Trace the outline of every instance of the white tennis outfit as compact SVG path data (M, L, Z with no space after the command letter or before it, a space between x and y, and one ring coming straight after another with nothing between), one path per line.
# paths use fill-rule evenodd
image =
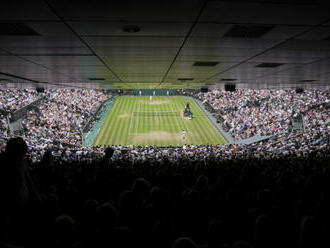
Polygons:
M183 129L182 134L182 138L185 139L186 133Z

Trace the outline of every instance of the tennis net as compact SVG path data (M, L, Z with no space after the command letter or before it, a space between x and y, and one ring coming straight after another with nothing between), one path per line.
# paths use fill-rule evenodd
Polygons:
M180 112L170 111L140 111L136 112L133 112L133 116L144 117L161 116L180 116Z

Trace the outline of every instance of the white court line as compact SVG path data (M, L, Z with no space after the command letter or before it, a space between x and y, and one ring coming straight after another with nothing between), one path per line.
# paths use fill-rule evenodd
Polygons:
M182 118L183 126L184 124L184 129L186 132L186 138L188 135L188 130L190 133L190 131L186 125L185 122L184 118ZM180 105L179 102L176 102L175 104L177 107L178 105L180 109ZM184 105L185 107L185 104ZM181 132L181 129L180 130Z
M175 118L176 124L179 130L180 133L181 130L180 126L177 119L178 118ZM175 112L173 108L173 104L171 104L171 111L174 113ZM180 113L180 112L179 111L179 113ZM174 115L174 117L175 117L175 116Z
M153 126L153 124L144 124L144 126L149 127ZM173 126L170 124L163 124L162 122L161 126Z
M128 131L129 137L132 133L131 132L132 121L134 117L133 112L134 114L135 105L133 105L134 107L130 117L129 132Z
M136 127L135 130L135 134L133 135L137 135L138 133L139 119L138 115L137 117L137 121L135 123ZM138 109L139 107L138 112L141 110L141 104L138 104Z

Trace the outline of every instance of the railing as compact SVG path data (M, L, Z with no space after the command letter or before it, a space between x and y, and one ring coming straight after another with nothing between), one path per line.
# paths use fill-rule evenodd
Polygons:
M293 135L285 136L279 136L281 137L275 136L271 137L271 139L275 142L269 143L274 146L282 142L288 141L288 140L299 136L304 132L299 132ZM256 143L256 147L258 146Z
M225 131L221 125L222 124L217 123L216 118L212 115L208 113L203 104L199 99L195 98L193 98L197 104L208 118L213 124L220 133L225 140L228 144L234 144L235 142L235 141L229 133Z
M48 96L46 95L29 104L19 109L11 114L10 122L14 122L25 116L27 111L34 109L37 109L37 105L39 105L41 101L42 101Z
M10 123L9 115L6 116L8 128L8 133L9 135L13 134L13 130L12 129Z
M87 124L84 128L82 133L82 137L83 145L86 146L92 146L95 139L106 117L117 97L118 96L112 96L114 97L110 98L104 102L102 104L90 120L90 123L88 123L88 128L86 128Z
M113 98L111 97L107 99L101 103L95 112L89 119L87 123L82 129L81 131L83 134L88 132L88 131L91 127L91 125L93 122L95 118L99 113L105 104L106 103L111 99Z

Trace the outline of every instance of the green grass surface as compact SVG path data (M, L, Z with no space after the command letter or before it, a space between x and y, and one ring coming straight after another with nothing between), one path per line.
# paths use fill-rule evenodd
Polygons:
M203 144L226 144L223 138L197 105L193 99L181 97L153 97L152 101L147 97L129 97L119 97L114 104L102 126L94 142L94 145L155 145L162 146L175 145L194 144L198 145ZM194 113L195 117L192 121L182 115L187 102L189 102L191 111ZM141 112L145 113L147 111L151 111L147 113L153 113L164 114L163 110L170 115L156 116L143 116ZM182 139L182 132L183 128L186 132L186 138Z

